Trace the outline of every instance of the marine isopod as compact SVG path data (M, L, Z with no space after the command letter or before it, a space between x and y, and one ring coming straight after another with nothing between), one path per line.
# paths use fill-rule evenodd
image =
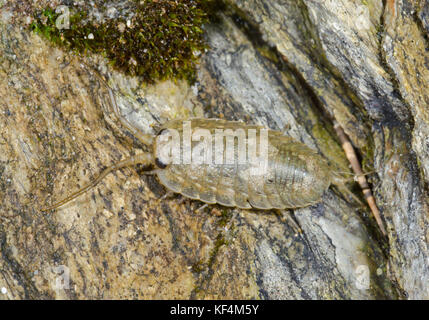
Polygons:
M232 142L232 151L226 147L219 149L215 143L207 143L206 139L192 139L185 143L184 120L175 120L165 123L156 135L144 134L131 126L120 114L112 91L101 77L97 75L108 87L114 113L127 128L133 132L140 141L148 147L150 151L130 157L104 170L95 180L64 199L42 210L45 211L57 208L74 199L93 187L109 173L122 167L140 164L153 169L149 173L157 175L160 182L168 189L189 198L199 200L209 204L217 204L245 209L281 209L305 207L319 202L324 192L332 185L343 186L347 180L342 174L334 170L327 160L304 144L284 135L278 131L266 129L261 126L251 125L236 121L196 118L185 121L196 132L201 129L208 136L215 137L218 132L222 132L222 147L226 141ZM267 138L265 167L263 172L255 173L252 161L240 161L240 138L244 140L245 144L250 142L248 133L253 130L260 139L265 129ZM165 147L168 137L177 137L181 142L175 144L176 158L180 161L172 161L171 157L166 159L166 153L161 152ZM209 151L203 161L184 161L190 149ZM225 163L227 156L232 157L233 162ZM223 161L215 162L216 153ZM261 158L262 149L260 145L258 157Z
M219 163L192 163L168 163L162 158L156 156L162 146L162 140L156 137L165 136L173 129L180 134L180 140L183 141L183 120L173 120L164 125L157 136L151 136L140 134L140 139L143 135L145 144L151 141L152 152L138 154L105 169L97 179L74 194L46 209L49 210L60 206L73 199L95 185L109 172L127 166L141 164L147 167L154 167L151 173L156 174L160 182L168 189L192 199L199 200L209 204L217 203L226 206L242 208L273 209L298 208L316 203L331 184L344 184L343 178L332 170L327 161L307 146L288 137L277 131L268 130L268 165L265 174L253 174L250 161L239 163L238 158L238 148L235 142L234 157L237 161L233 164ZM207 130L215 137L215 130L223 130L225 140L235 138L237 130L241 129L246 132L252 129L260 130L264 127L248 125L240 122L215 119L195 119L188 120L195 131L201 128ZM184 158L184 147L183 142L178 150L180 159ZM192 141L192 149L198 148L201 141ZM224 147L223 154L224 159L227 151Z

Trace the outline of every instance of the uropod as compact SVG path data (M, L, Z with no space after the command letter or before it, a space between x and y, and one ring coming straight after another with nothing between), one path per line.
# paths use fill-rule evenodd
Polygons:
M344 188L347 178L335 169L319 154L304 144L278 131L272 130L256 125L249 125L242 122L219 119L194 118L186 120L173 120L165 123L155 135L145 134L133 127L120 113L113 92L101 76L96 72L97 77L105 84L108 90L114 115L150 150L125 159L105 169L97 178L69 196L42 210L47 211L60 207L92 188L110 172L128 166L140 164L151 170L146 173L156 175L161 184L171 191L192 199L199 200L208 204L216 204L244 209L293 209L311 205L320 201L324 192L332 185ZM253 151L254 158L250 157L249 149Z

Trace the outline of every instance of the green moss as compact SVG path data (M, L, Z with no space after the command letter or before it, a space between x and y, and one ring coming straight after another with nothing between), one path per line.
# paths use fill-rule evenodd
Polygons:
M192 265L191 270L195 273L200 273L205 270L206 266L204 262L201 260L198 261Z
M95 53L100 54L108 58L112 66L130 75L142 76L148 82L170 78L186 79L191 82L195 80L197 63L199 53L205 51L208 47L204 40L202 27L218 7L215 0L139 1L133 0L135 16L130 20L131 24L127 26L127 20L123 18L107 20L100 24L90 20L86 12L70 8L70 29L58 29L55 24L61 13L56 13L54 9L48 8L35 16L35 19L30 28L56 45L81 53Z
M374 171L374 167L373 160L375 156L374 151L375 147L372 141L368 141L368 145L361 147L361 152L364 157L362 159L362 166L363 172L370 172Z
M212 268L213 265L215 261L217 255L221 247L229 244L227 240L225 238L221 233L219 233L216 239L214 247L211 252L210 255L209 260L207 264L208 268Z
M227 209L222 209L220 218L217 222L218 226L223 227L225 227L228 223L232 217L232 211Z
M323 154L329 159L330 163L334 166L335 170L343 172L349 172L349 163L347 159L341 146L331 138L336 134L333 132L333 128L328 131L326 124L318 122L313 122L313 126L311 129L312 134L319 143L319 147Z

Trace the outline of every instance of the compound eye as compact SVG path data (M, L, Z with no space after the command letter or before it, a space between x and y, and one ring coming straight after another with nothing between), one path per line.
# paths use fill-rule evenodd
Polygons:
M168 133L168 129L166 128L162 128L161 131L160 129L156 135L157 136L159 136L166 133L167 131Z
M167 164L163 163L159 158L155 158L155 162L156 166L162 169L165 169L167 166Z
M158 168L163 169L167 167L171 162L171 154L175 151L171 150L172 146L172 141L170 141L174 138L171 133L171 131L167 128L165 128L160 131L156 137L155 146L155 164Z

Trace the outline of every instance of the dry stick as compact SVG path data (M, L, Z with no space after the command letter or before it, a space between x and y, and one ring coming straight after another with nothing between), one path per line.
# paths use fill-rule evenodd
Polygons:
M345 152L346 156L351 164L353 170L357 177L357 180L362 190L366 200L383 234L386 235L386 231L382 220L380 214L380 212L376 204L375 199L370 189L355 152L353 147L349 139L346 135L344 131L337 121L334 121L334 128L340 140L342 147Z

